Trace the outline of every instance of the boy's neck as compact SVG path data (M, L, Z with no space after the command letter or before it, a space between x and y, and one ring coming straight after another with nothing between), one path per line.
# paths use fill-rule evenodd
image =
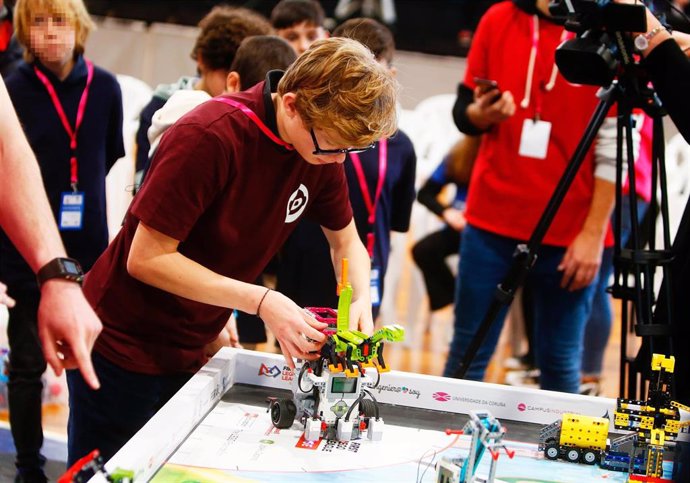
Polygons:
M283 119L283 109L281 101L281 97L276 93L272 93L271 96L274 105L274 109L276 117L276 124L278 131L279 138L288 143L291 143L286 134Z
M57 77L61 81L65 80L72 70L75 64L74 58L71 55L66 62L55 62L51 63L41 62L43 66Z

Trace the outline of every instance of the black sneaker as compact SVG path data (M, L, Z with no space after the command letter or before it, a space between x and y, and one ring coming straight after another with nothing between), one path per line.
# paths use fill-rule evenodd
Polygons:
M41 469L28 471L29 470L18 470L13 483L47 483L48 479Z

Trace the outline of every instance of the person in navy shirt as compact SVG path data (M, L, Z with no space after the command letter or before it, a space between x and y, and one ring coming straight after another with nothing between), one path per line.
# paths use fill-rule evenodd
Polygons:
M95 66L83 57L85 42L93 24L81 0L57 0L49 4L38 0L20 0L17 5L15 28L18 40L26 48L25 59L6 80L8 91L30 144L36 155L50 204L59 226L67 254L80 262L84 270L88 270L108 244L106 209L105 176L116 160L124 155L122 132L122 102L120 88L113 75ZM8 292L17 302L11 310L8 331L10 350L10 375L9 393L10 423L17 450L18 481L46 481L42 469L44 458L39 454L43 439L41 425L41 377L46 368L37 331L37 316L40 294L33 272L4 233L0 234L0 277L8 286Z

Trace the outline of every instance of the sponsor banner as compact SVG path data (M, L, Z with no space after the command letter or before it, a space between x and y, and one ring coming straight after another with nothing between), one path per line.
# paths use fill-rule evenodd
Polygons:
M381 375L380 385L373 390L376 397L380 402L406 406L447 412L468 414L471 410L485 409L498 418L541 424L551 423L563 413L570 412L593 416L602 416L608 412L612 418L615 407L615 399L575 395L549 391L445 378L440 377L392 371ZM239 351L235 377L237 382L290 389L289 379L295 376L285 367L283 357L279 355L247 351Z

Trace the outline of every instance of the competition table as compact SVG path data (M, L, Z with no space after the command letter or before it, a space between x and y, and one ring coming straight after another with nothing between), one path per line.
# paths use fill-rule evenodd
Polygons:
M170 483L256 481L295 482L326 481L392 481L435 482L435 464L443 454L466 455L470 438L445 435L445 428L462 429L471 410L489 410L507 429L505 445L516 453L512 460L503 452L498 459L497 480L509 483L625 482L627 475L593 466L546 460L536 451L540 427L558 420L562 413L571 412L593 416L613 415L615 400L483 383L393 371L384 374L373 392L380 405L380 414L386 423L382 441L372 442L365 438L346 442L305 442L300 423L287 430L276 430L269 421L267 397L291 397L290 382L294 376L280 355L224 348L205 366L105 465L109 471L119 468L135 471L135 482L148 481ZM487 474L491 457L487 452L477 472ZM670 464L665 462L665 474L670 479ZM96 475L91 482L107 481L100 475Z

